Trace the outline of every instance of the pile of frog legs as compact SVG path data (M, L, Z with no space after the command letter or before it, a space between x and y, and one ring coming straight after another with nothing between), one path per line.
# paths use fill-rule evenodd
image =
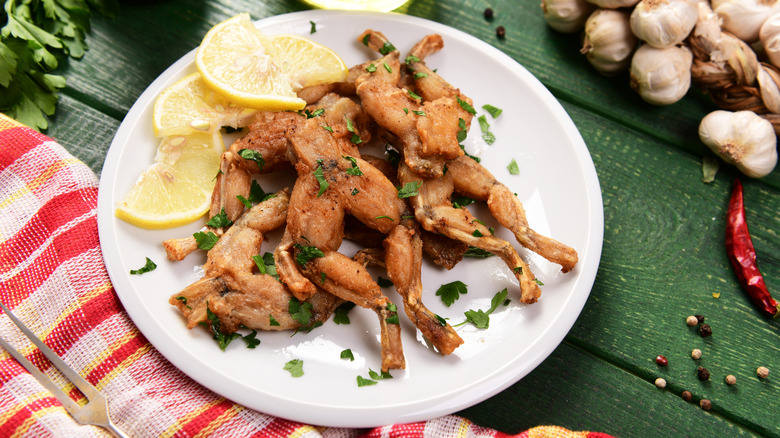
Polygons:
M424 64L425 57L443 48L442 38L436 34L423 37L404 59L379 31L366 30L358 39L382 56L351 68L345 82L306 87L298 94L309 104L303 112L259 112L245 136L234 142L221 156L220 170L212 197L211 216L223 213L231 222L230 227L206 227L220 238L208 253L202 278L169 298L186 318L188 329L209 321L209 313L218 316L223 333L231 333L242 327L255 330L299 330L302 324L288 312L291 299L311 305L311 323L323 323L345 300L374 311L379 316L382 371L406 368L396 308L365 268L370 265L384 268L403 301L404 313L441 355L449 355L464 341L447 322L430 311L422 302L422 262L424 254L437 264L451 270L471 246L500 256L519 283L521 303L535 303L542 293L532 271L510 243L497 237L465 208L454 208L451 199L454 193L487 203L490 213L515 236L519 244L570 272L579 259L575 250L551 238L537 234L529 227L521 201L474 159L463 153L457 134L471 123L471 100ZM243 200L249 198L253 175L269 173L292 167L297 176L291 191L288 187L248 209ZM283 235L273 254L279 280L259 271L252 257L259 254L265 234L283 227ZM169 260L181 260L198 248L194 237L164 241ZM401 153L397 161L360 153L360 147L374 139L381 139ZM364 247L351 258L337 252L345 237ZM403 197L397 187L410 189Z

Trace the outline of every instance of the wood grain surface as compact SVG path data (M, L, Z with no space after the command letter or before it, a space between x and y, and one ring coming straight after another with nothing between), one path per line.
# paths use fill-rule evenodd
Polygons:
M714 155L698 140L698 122L716 107L694 87L682 101L662 108L645 104L629 87L627 73L609 79L596 73L579 52L580 34L559 34L546 26L537 0L412 0L397 11L433 20L470 33L505 52L537 76L562 104L582 134L596 166L603 196L605 221L603 255L593 290L580 318L557 350L526 378L497 395L459 413L479 423L511 434L539 424L555 424L573 429L600 431L621 437L680 436L710 437L739 436L780 437L780 322L762 316L740 288L728 262L723 243L726 207L733 179L741 175L732 167L722 163L714 183L701 182L702 158ZM124 1L116 18L94 17L86 56L59 69L69 81L47 132L99 174L110 142L127 111L147 86L166 68L197 45L210 26L240 12L248 12L256 19L308 8L296 0L165 0L157 1ZM760 180L744 179L747 218L767 285L780 298L780 170ZM684 323L686 316L700 313L713 328L713 336L704 339ZM711 380L701 383L695 374L698 366L709 368ZM765 365L772 371L768 379L757 379L756 368ZM703 397L712 401L713 408L706 412L695 403ZM653 359L661 353L669 359L669 367L659 367ZM669 382L664 391L653 386L658 376ZM737 376L737 385L729 386L723 382L728 373ZM703 350L702 358L694 361L689 354L694 347ZM685 402L679 395L685 390L692 391L694 402ZM486 6L496 11L492 21L482 18ZM496 38L496 26L506 27L506 39Z

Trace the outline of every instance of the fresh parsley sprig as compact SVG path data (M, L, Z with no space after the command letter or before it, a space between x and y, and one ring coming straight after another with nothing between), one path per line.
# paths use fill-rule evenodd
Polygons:
M66 86L66 79L62 76L49 73L57 68L62 59L68 57L76 59L82 58L88 48L85 39L90 29L89 20L93 11L111 18L118 9L118 1L111 0L4 0L4 12L0 14L0 98L0 111L28 126L41 131L48 127L48 117L54 114L58 98L58 91Z

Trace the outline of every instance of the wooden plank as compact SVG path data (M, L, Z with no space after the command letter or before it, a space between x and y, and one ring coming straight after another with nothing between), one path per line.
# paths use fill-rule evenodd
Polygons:
M673 436L719 436L740 437L755 436L754 432L739 426L716 414L702 410L696 403L684 401L674 390L659 390L652 382L608 364L599 358L564 342L537 368L510 388L486 401L457 413L482 426L495 428L506 433L515 434L538 425L555 425L578 431L604 432L622 438L668 437Z

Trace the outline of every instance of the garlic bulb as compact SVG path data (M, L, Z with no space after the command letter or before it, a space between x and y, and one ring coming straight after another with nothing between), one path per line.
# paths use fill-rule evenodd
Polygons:
M742 172L749 177L758 178L768 175L774 168L778 159L777 150L777 141L774 129L771 123L751 111L743 111L733 112L721 110L717 110L704 117L699 126L699 135L701 140L725 161L736 166Z
M762 24L772 15L780 10L780 1L776 0L712 0L712 7L714 11L723 21L722 26L724 30L733 34L738 38L748 43L756 42L759 38L759 30Z
M641 0L631 13L630 22L632 31L639 39L656 48L664 48L681 43L690 33L698 20L698 8L695 3L684 0Z
M587 19L591 12L595 9L595 5L584 0L542 0L541 6L545 20L550 27L560 32L567 33L572 33L582 30Z
M780 67L780 13L775 13L764 22L760 28L759 33L759 38L766 54L771 64L777 67Z
M588 18L585 25L585 35L581 52L586 55L590 63L600 72L605 75L615 75L626 69L630 63L632 53L638 41L630 29L629 14L623 10L603 9L597 9Z
M589 2L601 8L609 9L626 8L632 7L637 4L640 0L586 0Z
M636 52L631 60L630 79L630 85L646 102L656 105L668 105L676 102L686 94L690 86L691 80L691 69L693 58L691 51L686 46L673 46L661 49L656 48L644 43Z

